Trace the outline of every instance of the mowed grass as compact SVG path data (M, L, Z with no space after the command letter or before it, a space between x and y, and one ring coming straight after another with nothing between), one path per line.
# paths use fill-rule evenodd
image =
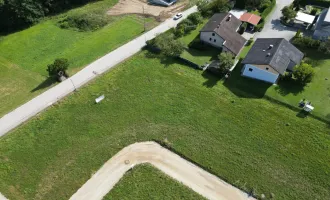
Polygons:
M249 192L253 190L256 195L265 194L268 199L273 192L277 199L330 199L330 162L330 126L312 118L298 118L296 112L263 99L245 95L224 85L213 76L201 76L202 72L177 63L173 60L150 58L145 52L141 52L72 95L0 139L1 178L0 191L10 199L67 199L73 194L110 158L124 147L137 141L160 140L167 138L174 149L230 183ZM106 99L99 104L94 104L94 99L103 93ZM206 82L213 82L213 87L204 86Z
M327 119L330 122L330 56L321 53L316 51L306 50L302 50L307 53L307 58L312 64L315 70L315 76L312 81L312 82L303 87L293 84L289 82L281 81L277 86L273 86L268 90L266 94L274 98L292 105L297 107L300 100L305 99L312 102L312 104L316 109L312 112L317 115Z
M164 174L159 170L154 168L152 165L145 164L143 165L138 165L128 172L124 176L111 191L110 193L103 198L103 200L118 200L116 199L125 200L144 200L148 199L159 200L163 199L164 200L176 199L185 200L204 200L206 199L193 191L189 188L174 180L170 177Z
M0 64L1 68L0 77L0 91L5 90L6 92L5 96L1 95L0 100L0 117L10 111L29 100L51 86L46 80L48 75L46 69L48 64L51 64L57 58L66 58L70 61L69 74L72 75L80 69L141 34L143 31L143 24L140 16L133 15L117 17L107 17L111 19L108 25L94 32L82 32L60 28L57 23L66 16L82 13L96 12L101 13L106 17L106 11L115 4L118 0L107 0L85 5L87 6L71 10L63 14L46 19L38 24L28 29L5 36L0 39ZM150 26L155 25L155 21L151 18L147 20Z

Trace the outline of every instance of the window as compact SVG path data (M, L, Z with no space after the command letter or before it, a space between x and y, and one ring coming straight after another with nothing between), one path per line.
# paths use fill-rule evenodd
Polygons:
M212 41L212 38L209 38L210 41Z
M252 72L254 70L251 68L249 68L249 71Z
M216 39L214 39L214 42L216 42Z
M266 70L269 70L268 66L267 68L266 66Z
M215 36L215 33L212 33L212 36Z

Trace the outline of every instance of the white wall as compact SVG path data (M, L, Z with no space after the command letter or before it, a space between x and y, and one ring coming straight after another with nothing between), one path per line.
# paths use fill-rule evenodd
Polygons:
M277 80L279 75L278 74L274 74L265 70L263 70L259 68L249 64L245 64L243 68L242 76L244 76L260 80L271 83L276 83ZM252 69L252 72L248 70L251 69Z
M200 37L201 41L202 41L216 47L221 48L223 44L224 40L218 35L215 33L215 36L211 36L213 35L211 34L215 32L201 32L200 35ZM216 40L216 42L213 41ZM211 37L211 42L210 40Z

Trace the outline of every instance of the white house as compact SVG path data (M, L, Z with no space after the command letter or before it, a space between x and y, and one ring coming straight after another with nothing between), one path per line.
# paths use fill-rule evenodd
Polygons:
M255 42L251 48L247 55L242 62L244 65L242 69L242 76L251 78L256 79L270 83L276 83L280 75L283 75L287 70L292 71L295 66L300 64L300 63L303 58L304 54L294 46L286 40L282 38L258 38Z
M201 29L200 34L200 40L204 42L217 48L221 48L224 51L228 51L234 54L234 55L238 55L241 50L247 41L239 34L237 32L242 22L230 13L218 13L213 15L206 25Z

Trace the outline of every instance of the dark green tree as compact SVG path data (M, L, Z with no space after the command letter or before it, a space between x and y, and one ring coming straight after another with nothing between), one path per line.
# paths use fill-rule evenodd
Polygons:
M154 45L158 48L163 55L168 56L174 57L178 56L182 53L184 49L184 45L180 40L176 40L174 34L163 33L163 34L158 35L155 39Z
M313 67L309 64L302 62L301 64L295 67L293 72L293 76L298 83L302 85L304 85L312 81L313 78L315 74L315 71Z
M223 52L218 56L219 60L219 69L220 73L224 74L228 72L230 68L234 65L234 61L233 56L231 53L227 52Z
M59 77L62 72L62 75L67 76L66 70L68 69L69 64L68 60L63 58L59 58L54 61L55 62L47 66L47 70L49 74L50 77Z
M295 18L297 14L298 13L294 10L293 10L291 6L286 6L282 9L282 13L285 20L289 20Z

